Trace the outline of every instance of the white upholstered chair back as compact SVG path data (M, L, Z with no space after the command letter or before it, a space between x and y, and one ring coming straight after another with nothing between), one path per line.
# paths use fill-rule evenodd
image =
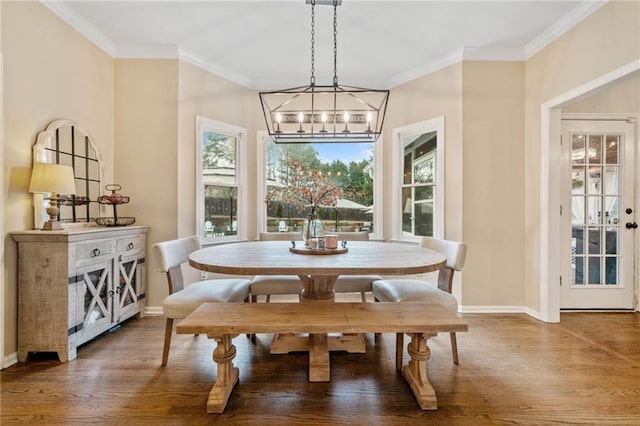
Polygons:
M198 236L193 236L184 238L158 243L153 246L158 255L159 265L158 271L162 272L168 272L170 269L180 265L188 261L189 254L201 248L200 242Z
M456 271L461 271L464 267L467 250L467 245L464 243L428 237L422 237L421 246L423 247L432 249L442 253L446 256L447 260L446 267L453 269Z

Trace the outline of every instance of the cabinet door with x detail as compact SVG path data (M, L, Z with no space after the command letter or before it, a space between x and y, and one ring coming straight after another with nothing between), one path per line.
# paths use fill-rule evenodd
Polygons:
M136 255L119 255L116 264L116 281L115 290L116 296L114 300L117 304L114 311L114 322L120 322L136 314L140 313L141 309L142 300L145 296L144 291L144 259Z
M78 296L82 310L81 314L83 318L82 328L79 332L84 336L82 340L86 340L96 336L110 328L112 323L113 301L114 290L112 287L112 276L113 260L109 259L77 269L77 279L80 284L77 288L81 292Z

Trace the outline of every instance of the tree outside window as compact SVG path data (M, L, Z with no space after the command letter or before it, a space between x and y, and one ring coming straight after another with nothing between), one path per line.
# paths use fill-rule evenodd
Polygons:
M265 170L267 190L266 205L266 229L270 232L278 232L280 221L285 221L287 230L300 232L302 223L306 219L312 208L317 217L323 221L325 230L335 232L362 231L372 232L374 187L373 172L373 148L371 144L276 144L269 140L266 149L266 159ZM318 201L317 205L312 205L317 197L322 196L323 191L327 191L326 199ZM306 188L311 192L306 192L302 187Z

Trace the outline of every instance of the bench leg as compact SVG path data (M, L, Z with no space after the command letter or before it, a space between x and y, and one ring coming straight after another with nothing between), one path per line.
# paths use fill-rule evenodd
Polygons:
M207 413L222 413L226 405L230 395L239 377L239 369L233 366L232 361L236 354L236 349L232 342L232 336L228 334L214 337L218 345L213 352L213 359L217 365L217 380L210 392L207 404Z
M427 362L430 357L430 350L427 344L427 340L432 335L425 335L421 333L412 333L410 342L407 349L411 359L408 365L405 365L402 370L403 375L409 384L420 407L424 410L437 410L437 401L435 391L429 381L427 373Z

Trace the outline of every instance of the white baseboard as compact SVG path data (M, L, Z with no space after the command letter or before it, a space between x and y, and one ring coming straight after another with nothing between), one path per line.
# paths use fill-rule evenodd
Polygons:
M4 357L2 364L2 369L7 368L13 365L18 363L17 352L14 352Z
M162 316L163 314L163 310L162 306L146 306L145 309L145 315L154 316Z
M463 314L474 314L481 313L500 314L519 313L523 313L528 315L536 319L541 320L541 316L540 313L528 307L524 306L490 306L475 305L471 306L459 306L459 312Z

